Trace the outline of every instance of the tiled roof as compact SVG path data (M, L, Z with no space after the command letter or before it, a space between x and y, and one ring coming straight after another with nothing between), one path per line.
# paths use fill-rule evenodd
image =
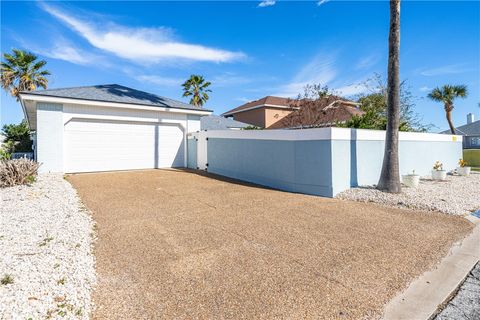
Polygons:
M289 106L289 101L291 101L291 99L280 97L271 96L267 96L260 99L246 103L240 106L226 112L221 115L226 116L236 112L254 107L259 106L261 106L266 104L273 105L285 106L285 107Z
M42 90L23 92L21 93L36 95L56 97L87 100L109 102L144 105L148 106L174 108L185 109L211 111L196 106L153 94L123 86L115 84L108 84L106 85L100 85L80 87Z
M354 116L360 116L365 113L349 101L338 100L339 97L331 96L318 103L313 103L307 106L302 106L268 128L274 129L285 128L312 127L323 127L334 126L338 123L341 123L349 120Z
M241 129L250 125L242 122L241 122L228 118L221 116L213 115L208 116L204 116L200 118L201 124L201 130L218 130L237 129Z
M296 104L298 104L298 100L294 99L281 97L271 96L267 96L260 99L246 103L240 106L226 112L221 115L227 116L241 111L260 106L267 105L271 105L285 107L290 107ZM338 96L331 95L324 99L327 100L341 100L349 103L353 103L353 102Z

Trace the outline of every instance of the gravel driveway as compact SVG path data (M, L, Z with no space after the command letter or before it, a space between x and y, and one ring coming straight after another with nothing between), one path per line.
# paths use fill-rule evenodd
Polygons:
M99 319L203 318L266 319L276 318L355 319L379 317L385 303L414 278L433 266L448 250L453 243L471 231L472 224L460 217L441 214L400 210L369 204L317 197L271 190L192 172L167 170L148 170L144 171L72 175L68 178L92 213L98 225L98 239L95 246L98 282L94 295L96 308L92 317Z
M50 318L87 319L91 308L91 289L95 281L94 258L92 254L92 219L82 206L72 186L59 175L40 175L37 182L30 186L19 186L0 189L0 277L4 281L0 286L0 319L45 319Z
M449 214L460 215L465 215L480 209L480 172L472 172L471 176L448 175L446 181L435 181L428 179L422 179L417 189L402 187L402 193L398 194L390 194L382 192L372 187L353 188L337 195L337 198L365 202L374 202L383 205L394 207L418 210L424 210L437 211Z

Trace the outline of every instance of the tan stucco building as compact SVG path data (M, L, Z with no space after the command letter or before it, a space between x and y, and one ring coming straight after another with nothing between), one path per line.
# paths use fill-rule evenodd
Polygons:
M335 126L336 123L346 121L355 115L360 115L364 113L358 107L358 103L353 102L336 96L330 96L325 98L319 102L315 109L318 114L312 119L308 119L306 111L300 110L304 104L292 99L272 96L267 96L260 99L249 102L226 112L221 115L225 117L232 117L234 120L246 123L259 127L269 129L274 129L292 127L306 125L325 126ZM308 114L311 118L311 111ZM313 121L315 123L308 123Z

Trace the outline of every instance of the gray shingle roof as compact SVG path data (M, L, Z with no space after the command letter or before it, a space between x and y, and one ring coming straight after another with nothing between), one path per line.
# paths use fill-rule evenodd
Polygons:
M115 84L109 84L105 85L101 85L55 89L40 90L27 92L22 93L29 94L47 96L66 98L110 102L133 104L158 107L164 107L186 109L194 110L211 111L203 108L164 97L127 87Z
M231 119L220 116L214 115L204 116L200 118L201 124L201 130L217 130L238 129L243 128L249 126L248 124Z
M469 124L464 125L457 127L456 128L457 134L462 135L480 135L480 119ZM450 134L450 130L446 130L441 132L440 133L446 134Z

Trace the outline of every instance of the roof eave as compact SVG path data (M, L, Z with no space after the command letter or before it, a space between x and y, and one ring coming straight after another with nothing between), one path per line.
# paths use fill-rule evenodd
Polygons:
M26 100L33 100L39 102L65 103L80 104L84 104L108 107L128 108L149 110L156 111L161 111L183 113L196 114L207 115L211 114L213 110L204 109L188 108L163 107L154 105L142 104L131 103L125 102L117 102L85 99L68 97L58 97L49 95L45 95L37 93L27 92L21 92L19 96L21 101Z

